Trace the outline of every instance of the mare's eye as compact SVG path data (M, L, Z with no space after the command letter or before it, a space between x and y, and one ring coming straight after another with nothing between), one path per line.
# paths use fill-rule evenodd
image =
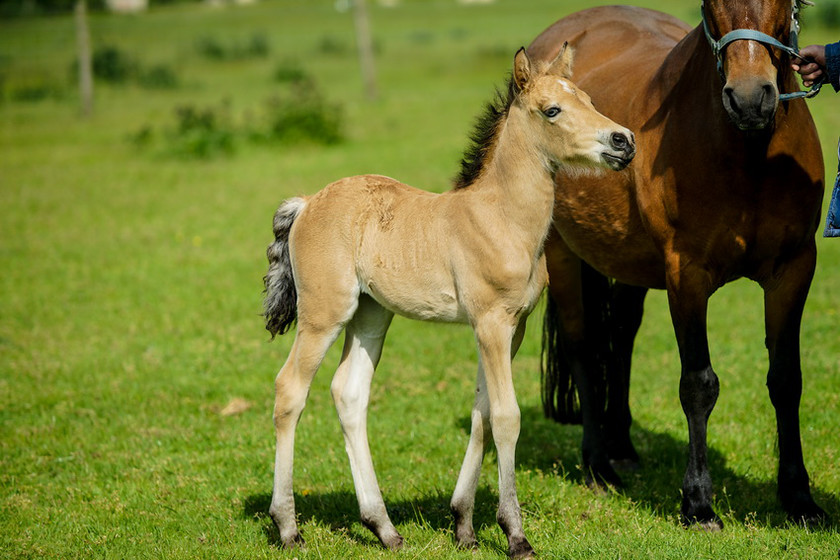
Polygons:
M559 107L553 106L544 110L543 113L546 117L551 118L555 117L561 113L561 109Z

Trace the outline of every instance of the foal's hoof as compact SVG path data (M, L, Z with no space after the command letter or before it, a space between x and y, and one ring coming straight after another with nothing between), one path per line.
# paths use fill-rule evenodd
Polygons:
M392 551L398 551L403 547L404 543L404 539L399 533L395 533L391 535L379 537L382 546Z
M474 532L472 528L466 529L460 529L456 528L455 535L455 539L456 547L460 549L465 549L469 550L478 548L477 540Z
M292 534L287 536L281 535L281 542L284 549L289 549L302 548L305 546L305 542L300 533L296 532Z
M535 558L536 554L528 541L525 537L521 537L521 538L513 540L509 543L509 549L508 554L511 559L526 559Z

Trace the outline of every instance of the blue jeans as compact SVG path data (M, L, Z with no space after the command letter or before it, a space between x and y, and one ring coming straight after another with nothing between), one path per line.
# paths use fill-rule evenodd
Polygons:
M838 145L838 172L835 181L826 219L826 224L823 237L840 237L840 142Z

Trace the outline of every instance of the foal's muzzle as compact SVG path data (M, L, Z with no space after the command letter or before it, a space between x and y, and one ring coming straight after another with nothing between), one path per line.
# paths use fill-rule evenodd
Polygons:
M617 171L626 168L634 157L636 152L634 134L630 132L615 131L610 134L608 142L609 149L601 153L602 160L612 169Z

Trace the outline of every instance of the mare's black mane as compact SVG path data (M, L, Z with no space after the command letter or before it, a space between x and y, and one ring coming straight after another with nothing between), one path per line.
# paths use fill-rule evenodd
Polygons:
M471 143L465 151L462 159L460 173L455 177L454 185L456 189L468 187L478 178L490 153L501 124L505 119L516 94L514 87L513 77L511 75L504 90L497 89L495 97L492 101L488 103L483 114L477 120L473 132L470 137Z

